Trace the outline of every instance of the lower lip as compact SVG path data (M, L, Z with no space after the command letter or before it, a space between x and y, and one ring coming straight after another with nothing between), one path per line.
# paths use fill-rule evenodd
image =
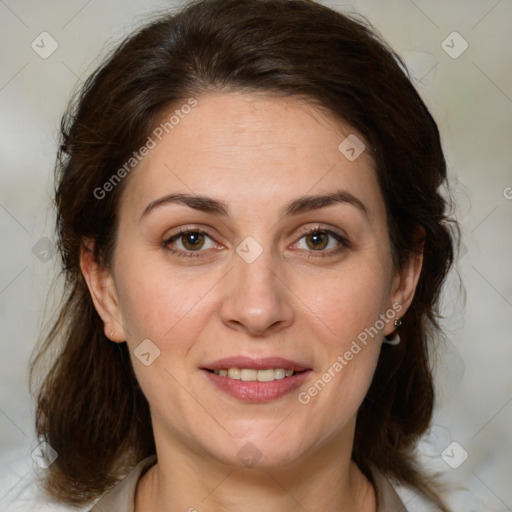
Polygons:
M302 385L310 372L310 369L284 378L268 382L250 381L244 381L230 378L225 376L221 376L207 370L202 370L214 385L218 387L219 389L236 398L248 402L268 402L282 397Z

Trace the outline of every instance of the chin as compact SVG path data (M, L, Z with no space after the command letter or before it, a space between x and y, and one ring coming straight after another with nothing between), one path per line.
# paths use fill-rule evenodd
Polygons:
M273 439L268 428L263 435L260 430L251 435L246 435L242 437L230 438L228 442L224 439L203 448L215 459L222 464L238 468L254 468L265 469L290 467L297 463L304 455L304 439L296 439L289 436L283 441L282 436L277 436Z

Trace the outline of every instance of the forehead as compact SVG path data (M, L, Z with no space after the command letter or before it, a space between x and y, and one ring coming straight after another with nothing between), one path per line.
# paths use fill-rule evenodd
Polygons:
M350 158L353 154L344 152L347 145L353 144L354 134L361 142L363 137L324 112L303 101L291 98L272 98L254 94L230 93L205 95L197 98L197 105L179 116L175 115L173 125L168 124L161 141L155 138L155 146L130 175L122 203L129 202L132 211L142 211L146 204L163 195L173 192L213 196L225 202L247 207L252 202L277 207L301 196L343 188L367 203L369 211L382 209L382 201L371 156L365 150L355 159ZM162 116L162 124L168 122L176 111L176 107ZM358 153L361 148L356 145L355 149Z

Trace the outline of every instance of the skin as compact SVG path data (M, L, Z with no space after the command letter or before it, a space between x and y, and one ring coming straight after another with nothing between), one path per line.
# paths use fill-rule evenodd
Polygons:
M121 199L118 237L110 269L100 267L85 250L81 265L108 337L129 345L136 376L150 404L158 461L139 482L134 510L269 511L376 511L375 491L351 459L356 414L372 380L384 336L394 331L392 320L305 406L296 399L299 391L308 389L351 345L361 331L375 324L381 314L399 304L402 316L411 303L421 267L421 256L414 259L399 272L393 267L384 203L370 156L367 151L351 162L337 148L352 130L320 110L295 99L279 99L244 93L219 93L198 97L198 105L154 148L129 177ZM312 369L303 387L268 403L247 403L220 392L199 369L207 363L236 354L257 357L278 356L304 363ZM171 193L204 195L226 203L228 216L198 211L183 204L164 204L142 215L150 203ZM288 203L305 196L327 194L342 190L351 194L364 205L365 211L345 201L291 216L282 212ZM193 251L185 236L168 244L180 252L194 252L195 258L178 257L164 243L181 228L207 230L203 246ZM160 349L160 356L147 367L132 354L143 339L149 339ZM254 262L248 263L235 252L238 245L250 235L264 250ZM253 467L246 467L236 453L250 441L262 457ZM319 237L326 245L314 245L318 237L302 233L307 228L333 231L349 240L346 247L333 237Z

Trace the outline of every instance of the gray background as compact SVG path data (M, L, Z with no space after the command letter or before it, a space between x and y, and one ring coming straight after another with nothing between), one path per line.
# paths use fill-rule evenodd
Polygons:
M456 511L512 511L512 384L510 331L512 327L511 229L512 197L512 58L512 0L454 1L373 0L345 3L325 2L328 6L365 15L409 65L416 85L437 120L441 130L464 237L457 268L467 290L466 304L459 297L457 275L453 274L444 301L448 340L439 351L436 370L439 398L433 427L418 448L427 467L443 472L443 479L453 486L447 497ZM27 389L27 364L42 327L52 317L51 299L46 307L48 289L57 269L51 242L54 238L51 204L52 178L58 123L73 90L92 71L108 48L155 10L177 5L172 2L137 0L100 2L96 0L48 1L0 0L0 241L0 373L2 381L0 397L0 509L14 510L22 489L30 479L31 453L37 446L33 425L33 403ZM38 43L40 52L49 50L51 41L40 33L48 32L59 47L45 60L30 46ZM414 494L401 490L411 511L421 509ZM469 457L454 470L449 466L459 464L465 450Z

